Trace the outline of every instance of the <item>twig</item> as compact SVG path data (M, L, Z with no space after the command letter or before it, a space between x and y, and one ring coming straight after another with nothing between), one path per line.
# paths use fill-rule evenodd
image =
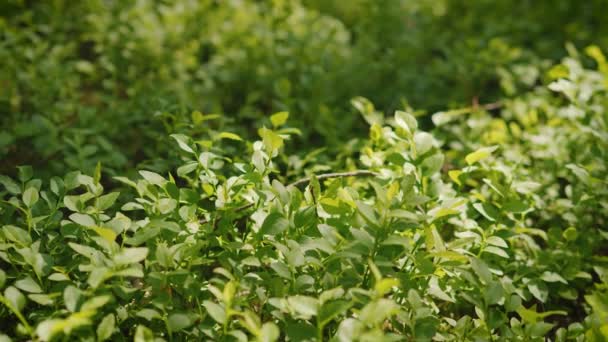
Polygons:
M372 171L366 170L355 170L357 171L345 172L341 172L321 174L315 177L320 180L325 179L336 178L349 177L372 176L378 176L378 174ZM292 186L297 187L301 185L309 183L312 177L308 177L296 181L288 185L288 187Z
M489 103L480 105L476 103L471 107L474 110L482 109L485 110L494 110L502 107L503 105L503 103L499 101L491 103Z

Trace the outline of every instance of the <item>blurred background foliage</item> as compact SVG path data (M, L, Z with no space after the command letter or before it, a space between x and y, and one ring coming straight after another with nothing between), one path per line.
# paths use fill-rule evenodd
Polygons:
M255 136L254 127L267 123L269 113L289 110L291 123L303 132L295 144L301 152L323 146L338 152L352 134L366 132L364 122L351 106L350 99L362 95L384 110L412 107L433 111L492 102L500 98L516 96L539 82L552 62L566 55L565 41L579 48L593 43L605 50L608 46L608 25L602 25L608 11L608 1L546 1L370 0L266 0L256 1L234 0L134 0L122 1L100 0L66 1L4 0L0 7L0 173L13 174L15 165L43 166L50 176L71 169L91 171L100 160L107 172L117 174L142 166L162 172L173 166L166 161L170 148L165 146L167 133L187 133L195 138L214 130L230 129L244 136Z

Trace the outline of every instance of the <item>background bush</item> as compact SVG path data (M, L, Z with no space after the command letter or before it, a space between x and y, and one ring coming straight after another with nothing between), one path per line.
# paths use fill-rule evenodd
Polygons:
M2 114L1 154L11 162L4 164L3 172L13 172L10 165L41 163L54 172L64 170L64 162L72 169L92 170L98 159L111 171L123 170L143 162L152 163L155 169L168 169L160 157L167 150L158 139L172 132L198 133L191 112L226 114L226 123L249 136L268 114L286 109L302 132L301 146L338 146L353 132L364 132L364 127L349 105L350 98L364 95L386 111L401 108L404 103L431 111L467 105L473 101L492 102L501 96L501 86L509 96L517 93L522 84L526 89L543 70L544 59L558 59L564 55L564 43L607 45L603 13L608 12L605 1L571 2L526 2L513 6L509 2L475 1L465 4L459 1L381 2L361 0L345 3L341 1L176 1L80 1L76 4L60 1L10 1L2 3L2 53L0 110Z

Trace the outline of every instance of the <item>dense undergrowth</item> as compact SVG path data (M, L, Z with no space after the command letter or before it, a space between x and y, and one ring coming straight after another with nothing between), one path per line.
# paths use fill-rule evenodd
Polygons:
M608 62L597 44L578 50L576 45L594 42L605 48L606 37L595 23L605 17L602 1L525 4L513 10L511 4L483 1L10 1L0 4L0 341L608 341Z

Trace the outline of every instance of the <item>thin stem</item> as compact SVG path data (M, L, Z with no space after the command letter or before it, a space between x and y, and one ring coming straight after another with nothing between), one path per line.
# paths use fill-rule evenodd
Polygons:
M12 303L7 300L4 296L0 295L0 303L4 304L8 309L14 313L21 322L30 336L34 338L34 333L33 329L26 320L25 318L18 309L13 306Z

